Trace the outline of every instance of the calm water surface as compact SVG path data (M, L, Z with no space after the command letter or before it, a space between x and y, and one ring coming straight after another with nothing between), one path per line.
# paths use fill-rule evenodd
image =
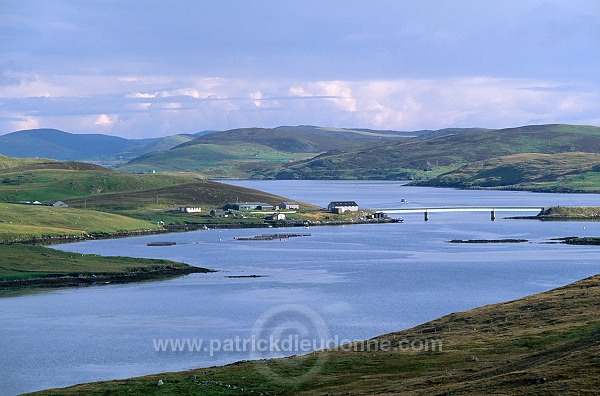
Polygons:
M600 222L544 222L501 219L491 223L488 213L434 213L426 223L420 215L406 215L404 224L313 227L309 230L291 228L289 232L309 231L313 236L257 243L236 241L234 237L255 235L266 230L213 230L61 245L56 248L73 252L172 259L221 271L209 274L195 274L172 280L49 291L0 299L0 366L3 376L2 395L79 383L220 364L252 357L247 353L165 352L155 351L153 340L167 338L220 339L248 337L258 318L270 309L289 303L315 311L324 319L330 335L343 339L363 339L408 327L453 312L536 293L599 273L600 247L541 244L551 238L566 236L600 236ZM407 187L395 182L240 181L230 183L251 187L323 206L332 200L356 200L362 207L398 207L401 198L408 200L407 206L480 205L599 205L599 195L539 194L520 192L466 191ZM468 245L446 243L451 239L493 239L522 238L533 243ZM147 247L148 241L176 240L176 247ZM264 275L260 278L230 278L248 275Z

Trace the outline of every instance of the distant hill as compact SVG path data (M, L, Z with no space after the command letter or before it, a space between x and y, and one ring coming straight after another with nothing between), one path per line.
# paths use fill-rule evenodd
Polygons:
M0 136L0 153L9 156L27 158L39 157L66 160L80 160L112 155L117 152L135 147L138 143L124 138L99 134L73 134L54 129L34 129L15 132Z
M0 154L13 157L28 158L50 158L62 160L97 161L101 160L114 161L121 159L128 160L149 152L159 150L165 150L193 139L194 135L176 135L163 138L137 139L127 139L119 137L100 134L75 134L53 129L34 129L14 132L0 136Z
M373 140L378 140L380 136L375 136L365 133L345 132L338 130L302 126L300 127L258 128L244 128L212 133L200 137L176 147L175 148L204 144L256 144L266 146L278 151L292 153L319 153L329 150L349 147Z
M423 137L404 141L379 143L361 147L330 151L301 162L286 165L276 170L267 171L262 175L267 178L288 179L394 179L429 178L449 171L472 162L485 160L495 157L521 153L534 153L553 154L565 152L577 152L600 153L600 128L592 126L558 125L537 125L514 128L482 131L470 129L456 133L438 137Z
M161 138L147 139L140 140L143 144L136 145L130 148L117 152L111 156L115 159L122 159L128 161L141 155L153 152L168 150L179 145L193 140L196 136L185 134L179 134ZM134 142L138 142L138 140L131 140Z
M408 132L404 131L386 130L377 130L358 128L340 128L324 127L305 125L301 125L299 126L282 126L274 128L274 130L279 131L310 134L332 137L341 137L345 139L378 140L402 139L416 137L431 131L412 131Z
M327 128L312 126L283 126L275 128L244 128L208 133L167 150L145 154L119 167L120 171L129 172L171 171L185 170L194 171L210 178L248 178L259 177L265 171L274 169L288 163L311 158L327 151L337 149L344 149L377 142L406 140L420 133L392 131L382 131L362 129L349 129Z
M596 153L569 152L554 154L519 154L497 157L469 164L431 179L413 183L417 185L443 187L466 188L480 187L489 188L504 188L551 191L600 191L600 154Z
M553 169L551 165L544 167L542 157L509 157L516 154L540 154L583 153L578 156L553 157L547 161L556 161L556 167L565 161L574 165L583 154L600 154L600 127L556 124L499 129L469 128L449 128L437 130L403 131L321 127L306 125L271 128L242 128L225 131L205 131L192 135L175 135L163 138L132 140L103 135L77 135L55 130L40 130L22 131L0 136L0 153L16 151L25 156L77 159L117 167L120 172L141 173L191 171L204 178L307 179L350 179L421 180L434 179L431 183L459 187L550 188L589 191L600 188L600 181L594 176L598 171L583 165L572 172L588 172L577 176L586 180L582 183L564 182L568 177ZM527 168L527 158L534 161L521 182L516 181L522 169Z

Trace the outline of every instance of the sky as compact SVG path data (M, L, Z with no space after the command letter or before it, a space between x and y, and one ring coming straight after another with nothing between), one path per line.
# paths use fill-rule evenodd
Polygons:
M600 125L600 0L376 0L372 1L334 0L273 1L245 0L190 0L168 1L138 0L0 0L0 135L22 129L55 128L74 133L101 133L132 138L154 137L211 130L288 125L315 125L333 127L411 130L469 127L499 128L533 124L556 123Z

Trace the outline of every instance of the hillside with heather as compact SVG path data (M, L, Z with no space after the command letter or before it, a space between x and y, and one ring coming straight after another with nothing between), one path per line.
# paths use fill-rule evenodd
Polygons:
M260 178L262 173L276 169L287 164L309 159L330 150L344 149L382 141L392 141L405 140L427 132L423 131L411 133L392 131L360 130L315 127L311 126L287 126L274 128L243 128L206 134L167 150L153 152L141 156L119 167L119 171L128 172L176 171L193 171L209 178Z
M470 131L466 133L417 138L407 141L389 142L341 150L334 150L297 163L287 165L274 171L266 172L262 176L280 179L381 179L388 180L411 179L429 179L470 164L516 154L553 154L578 152L585 153L600 153L600 128L592 126L552 125L540 125L498 130ZM545 179L543 167L535 167L536 171L541 172L537 177L548 182L552 182L552 175ZM576 161L577 157L567 156L564 158ZM490 173L488 177L498 179L497 175Z

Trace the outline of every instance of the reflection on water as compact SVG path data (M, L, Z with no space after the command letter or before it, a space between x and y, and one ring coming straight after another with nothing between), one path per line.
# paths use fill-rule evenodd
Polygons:
M323 317L331 334L343 339L362 339L412 326L448 313L515 298L552 288L598 273L600 247L541 244L551 238L566 236L600 236L600 223L565 223L499 219L491 223L488 213L435 213L425 223L420 215L406 215L404 224L362 225L335 227L310 227L312 236L287 240L242 242L233 237L253 235L265 230L211 230L168 235L178 245L166 247L146 247L147 242L165 240L164 235L87 242L57 246L64 250L107 255L165 258L220 270L215 273L190 275L168 281L59 290L0 298L0 338L10 341L0 344L1 364L6 384L3 392L9 394L76 383L219 364L249 358L248 353L156 352L152 341L161 338L219 338L248 337L257 319L270 309L285 304L307 307ZM402 197L414 205L521 205L590 204L599 197L591 195L553 195L516 192L464 191L402 187L399 183L377 182L251 182L238 183L324 206L333 199L351 199L366 207L395 206ZM531 243L509 244L449 244L450 239L500 239L505 238L527 239ZM230 278L230 276L261 275L256 278Z

